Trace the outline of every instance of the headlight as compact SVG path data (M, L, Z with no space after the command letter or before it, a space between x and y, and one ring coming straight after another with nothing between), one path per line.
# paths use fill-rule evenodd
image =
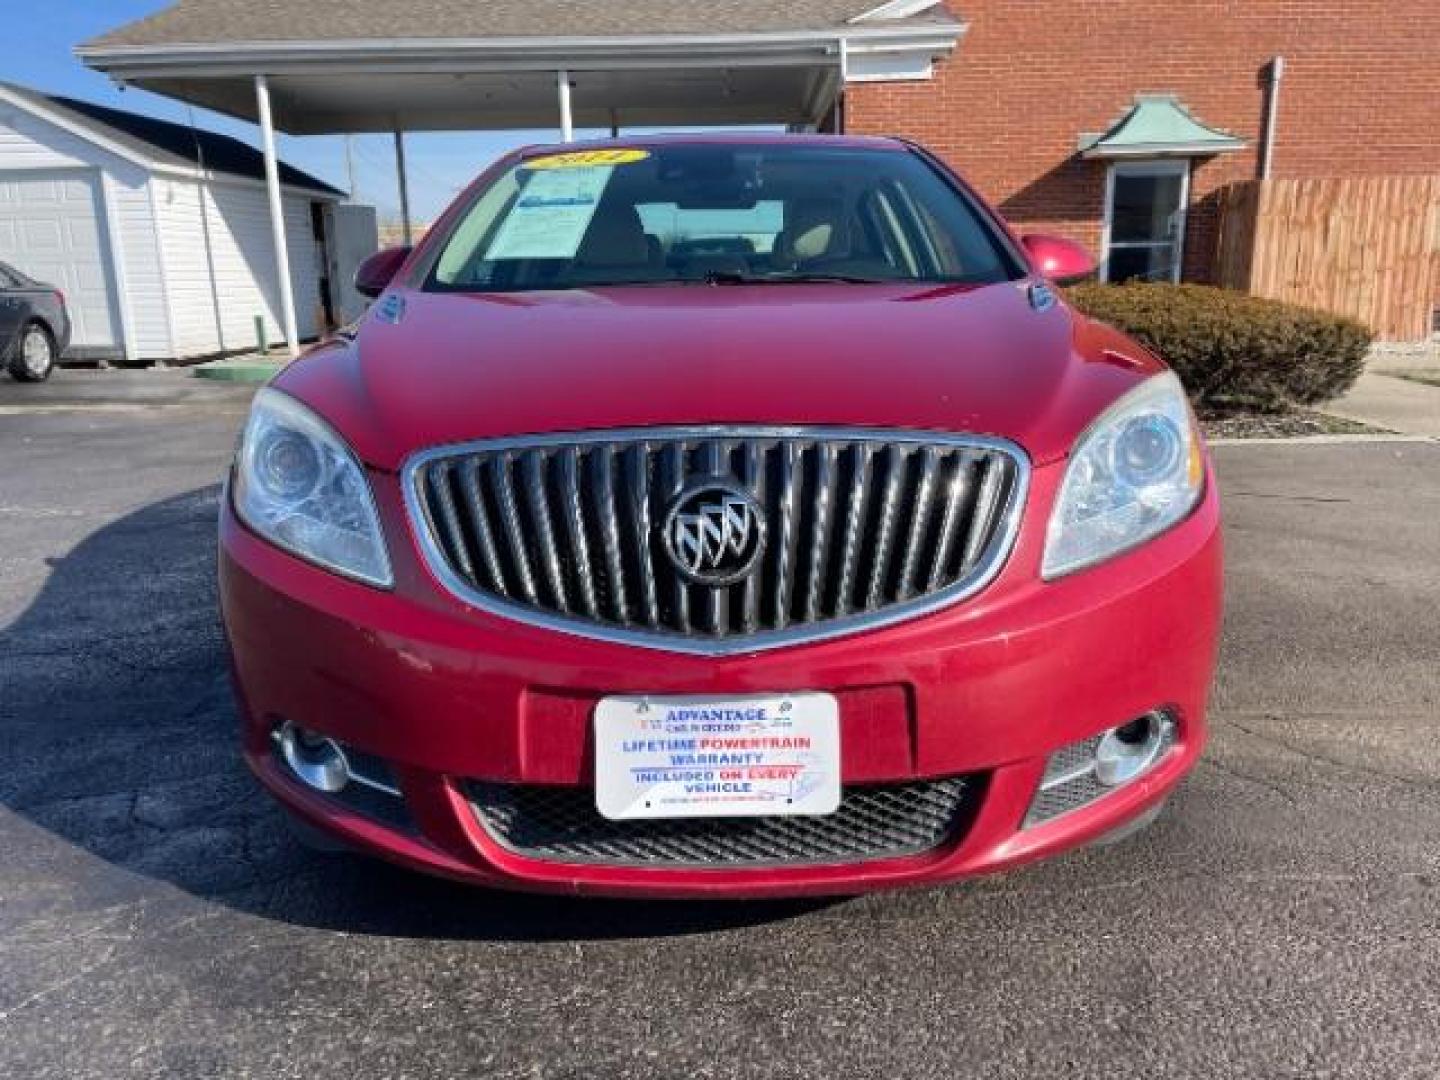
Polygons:
M370 487L358 460L339 436L317 415L286 394L264 388L257 393L238 450L233 496L237 514L252 530L289 552L339 573L380 587L391 587L393 579Z
M1173 372L1152 377L1109 407L1076 442L1048 528L1041 575L1048 580L1111 557L1150 539L1183 519L1198 501L1203 491L1204 467L1199 437L1181 384Z

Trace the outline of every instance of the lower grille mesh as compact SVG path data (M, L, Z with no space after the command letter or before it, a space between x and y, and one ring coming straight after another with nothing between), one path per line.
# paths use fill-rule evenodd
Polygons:
M590 788L468 784L468 796L479 821L497 842L520 855L546 861L643 866L744 866L849 863L913 855L939 848L961 835L979 798L981 785L975 776L847 788L836 813L824 816L671 819L611 821L598 814Z

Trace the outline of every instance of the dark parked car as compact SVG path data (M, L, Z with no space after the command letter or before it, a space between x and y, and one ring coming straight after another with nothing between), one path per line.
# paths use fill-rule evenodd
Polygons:
M0 358L13 377L23 382L39 382L48 378L69 343L71 328L63 293L53 286L38 282L5 263L0 263Z

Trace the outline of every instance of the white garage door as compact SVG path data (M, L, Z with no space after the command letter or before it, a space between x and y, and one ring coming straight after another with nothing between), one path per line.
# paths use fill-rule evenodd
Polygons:
M88 170L0 171L0 258L36 280L57 286L64 292L72 323L72 347L102 351L119 349L119 330L108 246L101 220L98 173Z

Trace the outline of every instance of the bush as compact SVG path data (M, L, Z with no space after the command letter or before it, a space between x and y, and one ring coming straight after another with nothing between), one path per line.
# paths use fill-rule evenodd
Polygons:
M1178 374L1199 411L1210 413L1242 411L1274 412L1322 403L1346 392L1359 376L1373 335L1362 325L1353 320L1228 290L1194 285L1135 283L1115 286L1089 283L1066 290L1071 302L1084 313L1128 333L1165 360Z

